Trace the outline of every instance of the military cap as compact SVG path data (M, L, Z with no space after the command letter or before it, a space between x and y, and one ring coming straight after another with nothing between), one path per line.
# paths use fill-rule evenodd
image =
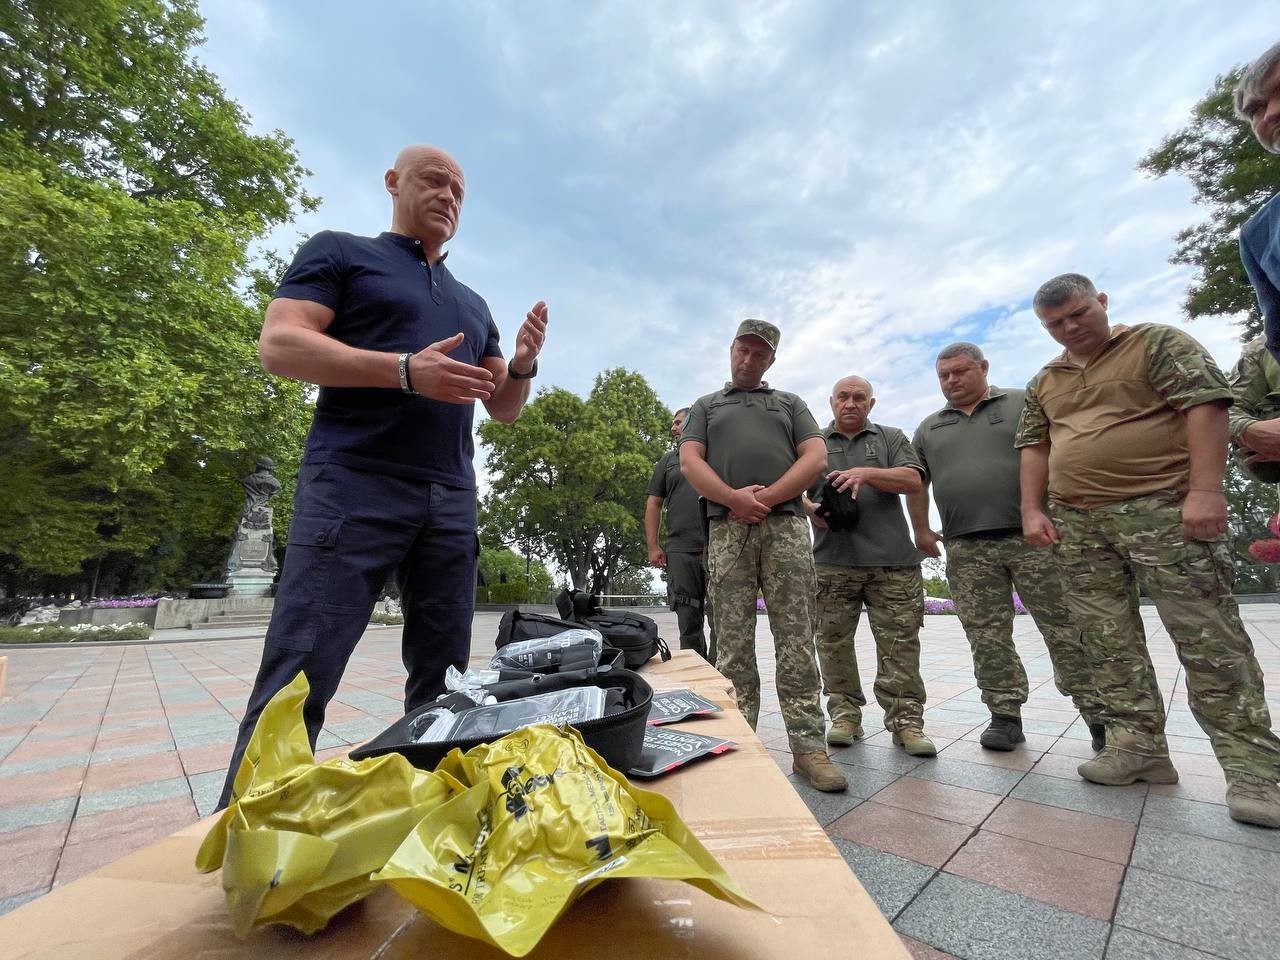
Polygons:
M755 336L763 340L776 352L781 336L779 329L770 323L756 319L745 319L738 327L734 339L749 335Z

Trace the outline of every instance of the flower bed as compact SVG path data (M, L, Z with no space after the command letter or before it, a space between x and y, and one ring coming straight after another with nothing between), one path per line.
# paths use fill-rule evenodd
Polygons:
M0 627L0 644L56 643L102 641L145 640L151 635L151 627L146 624L129 624L60 626L54 625L15 627Z
M143 598L101 599L90 600L83 605L84 608L93 609L145 608L157 606L159 602L159 597Z

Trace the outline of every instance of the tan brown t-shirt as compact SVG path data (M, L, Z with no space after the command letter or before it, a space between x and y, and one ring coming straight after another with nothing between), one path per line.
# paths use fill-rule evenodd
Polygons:
M1232 400L1225 376L1197 340L1179 330L1159 323L1112 327L1110 337L1083 368L1071 362L1064 353L1046 365L1029 383L1014 447L1026 447L1049 440L1049 499L1072 506L1091 507L1164 491L1187 492L1189 460L1184 411L1202 403Z

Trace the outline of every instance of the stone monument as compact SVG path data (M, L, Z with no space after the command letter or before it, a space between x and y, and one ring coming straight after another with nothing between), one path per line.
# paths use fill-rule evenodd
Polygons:
M277 568L274 552L273 513L270 501L280 490L281 485L274 475L275 463L268 457L258 457L255 471L241 479L246 498L233 539L231 552L227 560L225 580L231 587L230 594L240 596L265 596L269 594Z

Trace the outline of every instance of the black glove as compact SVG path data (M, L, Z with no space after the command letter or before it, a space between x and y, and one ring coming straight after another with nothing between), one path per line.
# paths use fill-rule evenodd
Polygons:
M849 491L837 491L832 480L827 478L816 502L817 506L817 516L823 520L831 530L842 531L852 530L856 527L859 516L858 504Z

